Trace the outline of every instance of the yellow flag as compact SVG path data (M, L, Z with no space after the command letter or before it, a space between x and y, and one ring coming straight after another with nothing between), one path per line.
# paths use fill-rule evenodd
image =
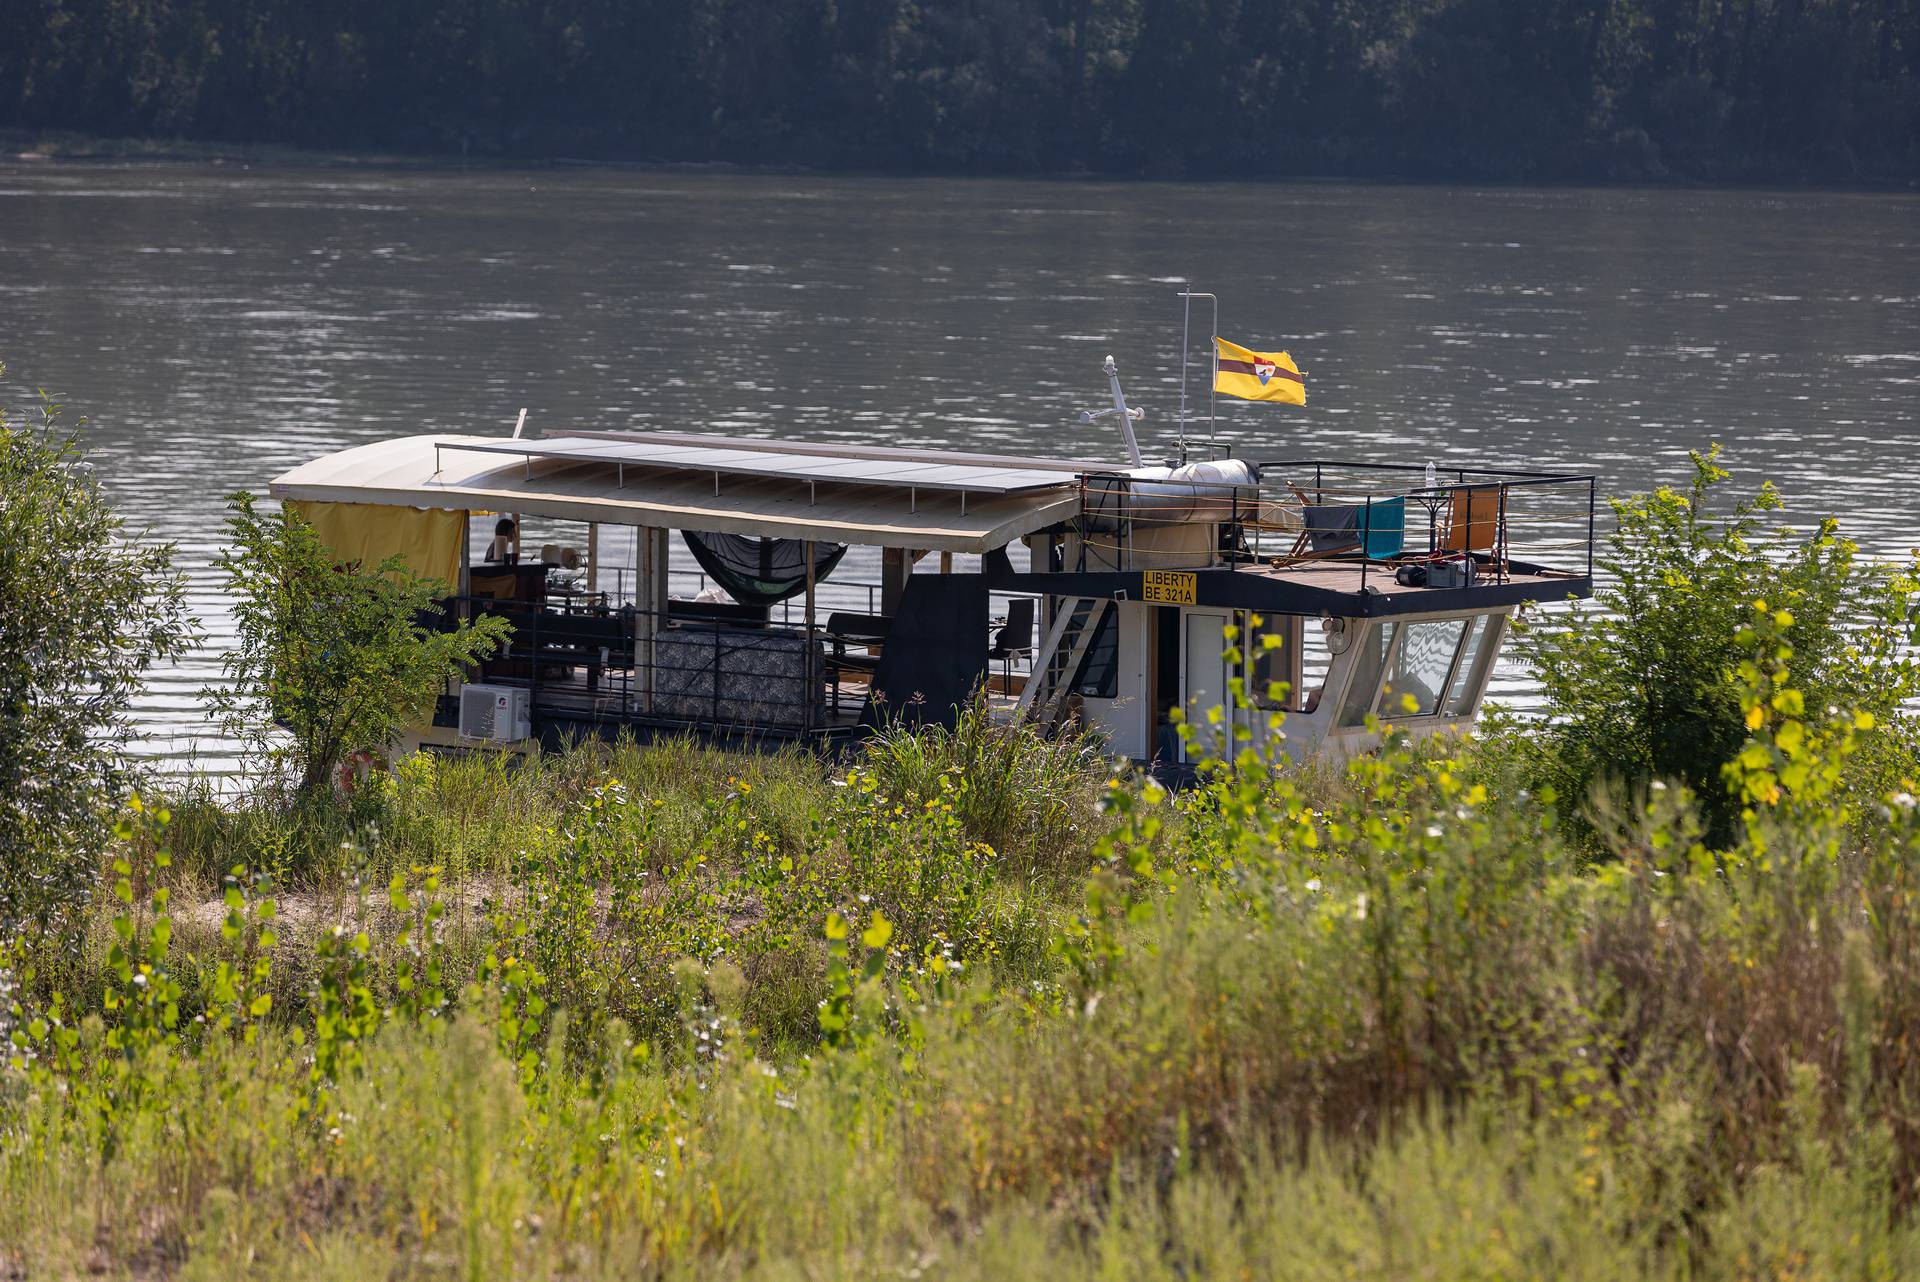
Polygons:
M1253 351L1216 337L1216 370L1214 387L1217 392L1246 399L1305 405L1306 397L1303 377L1288 352L1266 353Z

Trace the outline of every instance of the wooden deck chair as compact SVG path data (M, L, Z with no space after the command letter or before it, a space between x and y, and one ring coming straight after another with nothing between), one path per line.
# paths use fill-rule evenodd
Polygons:
M1326 559L1360 550L1364 560L1387 560L1400 554L1404 546L1405 500L1396 497L1367 504L1316 504L1306 500L1303 493L1303 526L1288 554L1268 562L1275 569L1315 560Z
M1504 486L1466 486L1453 490L1451 508L1439 541L1439 551L1460 554L1487 553L1497 574L1504 578Z

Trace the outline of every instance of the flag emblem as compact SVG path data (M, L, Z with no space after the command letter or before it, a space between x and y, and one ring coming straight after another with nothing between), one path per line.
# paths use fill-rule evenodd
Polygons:
M1305 405L1304 378L1288 352L1257 352L1216 337L1216 370L1214 387L1217 392L1246 399Z

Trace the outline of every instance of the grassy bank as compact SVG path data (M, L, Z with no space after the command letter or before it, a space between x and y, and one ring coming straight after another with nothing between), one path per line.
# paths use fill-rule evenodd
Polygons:
M241 1276L1656 1277L1903 1277L1920 1270L1920 1229L1908 1213L1920 1151L1920 948L1911 908L1920 827L1901 804L1861 817L1816 786L1821 766L1856 751L1856 731L1755 735L1772 771L1807 769L1797 794L1755 801L1737 844L1707 850L1688 797L1657 789L1599 858L1569 851L1550 815L1466 748L1393 749L1330 778L1249 762L1180 797L1106 773L1096 754L973 725L948 738L893 737L847 767L798 756L730 758L688 746L583 750L514 770L486 760L409 762L342 801L291 814L183 798L126 826L87 947L39 956L21 994L17 1060L0 1093L0 1249L15 1275Z

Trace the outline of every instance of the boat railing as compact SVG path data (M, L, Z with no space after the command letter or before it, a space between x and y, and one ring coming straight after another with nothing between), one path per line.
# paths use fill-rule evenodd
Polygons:
M1083 476L1076 525L1080 563L1070 568L1220 568L1277 571L1333 566L1353 571L1361 592L1381 573L1391 577L1410 564L1432 569L1438 562L1473 560L1469 585L1509 581L1513 573L1592 578L1597 497L1596 476L1555 472L1400 464L1298 459L1258 463L1256 484L1211 480L1140 480L1112 474ZM1181 536L1182 527L1217 527L1220 537L1204 548Z
M826 735L857 721L865 695L841 688L848 676L871 673L870 640L838 638L821 621L812 627L753 617L746 611L694 613L640 610L631 605L533 601L467 596L450 598L446 605L454 617L503 616L512 626L504 648L478 663L466 683L524 687L537 720L608 724L632 723L753 737L802 738Z
M447 599L443 620L503 617L511 627L504 648L476 664L464 682L525 688L533 717L540 721L679 728L749 738L814 738L845 731L860 721L885 648L890 619L843 608L818 608L812 625L737 606L675 600L666 611L649 611L596 596L528 599L467 595ZM1004 644L1008 618L992 617L981 650L991 658L986 678L990 692L1015 692L1031 666L1035 638L1015 638ZM440 711L442 725L457 716L457 684L449 682Z

